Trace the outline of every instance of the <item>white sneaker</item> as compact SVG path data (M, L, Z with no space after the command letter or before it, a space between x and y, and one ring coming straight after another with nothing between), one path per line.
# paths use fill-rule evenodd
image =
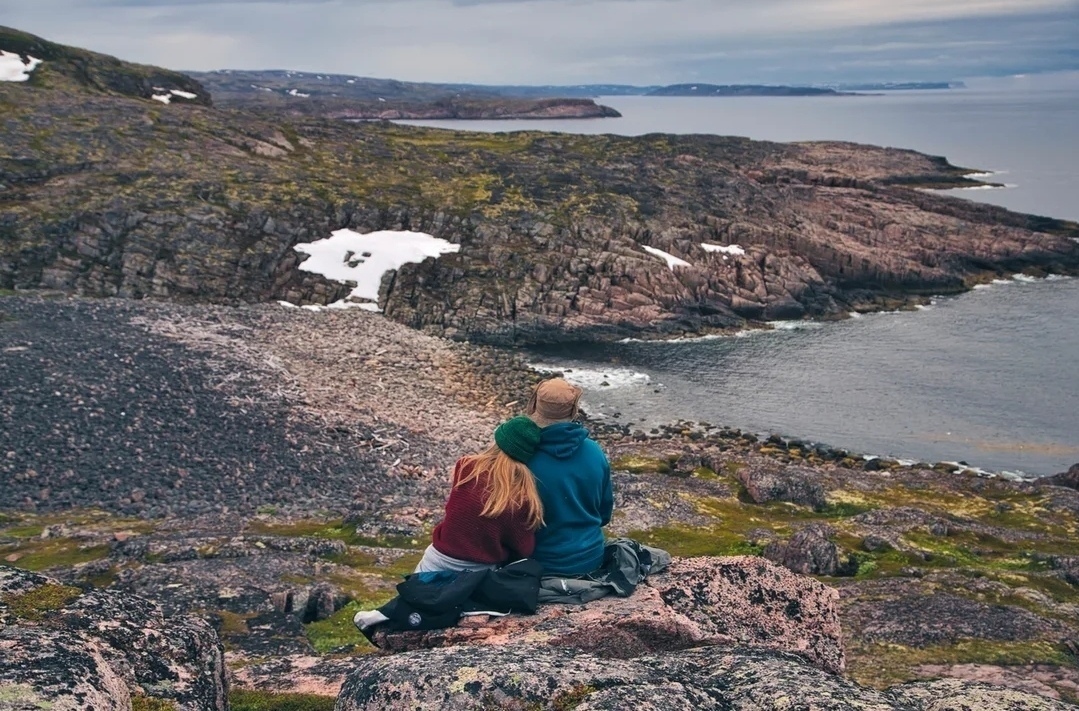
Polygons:
M390 619L377 610L370 610L368 611L359 611L353 618L353 623L361 632L372 626L376 625L380 623L389 621Z

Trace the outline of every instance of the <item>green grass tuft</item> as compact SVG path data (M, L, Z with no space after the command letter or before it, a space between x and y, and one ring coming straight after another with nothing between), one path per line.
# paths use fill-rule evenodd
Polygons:
M60 609L81 596L82 591L74 587L49 583L23 593L10 595L0 598L0 603L4 604L17 618L35 621L43 620L47 614Z
M229 703L232 711L333 711L336 701L334 697L322 696L307 694L294 694L234 688L229 691Z
M327 619L307 624L305 628L308 639L317 652L321 654L332 653L363 653L374 649L352 622L355 613L363 609L370 609L389 600L394 595L389 592L384 599L377 603L353 601Z

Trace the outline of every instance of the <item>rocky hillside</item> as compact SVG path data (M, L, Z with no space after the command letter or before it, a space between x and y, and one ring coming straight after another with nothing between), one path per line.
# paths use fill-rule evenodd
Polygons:
M0 50L19 55L25 59L31 57L42 61L40 67L34 70L28 83L29 86L73 92L81 92L148 99L158 96L173 101L209 106L211 102L209 93L199 82L184 74L156 67L129 63L110 56L54 43L16 29L0 26Z
M529 133L488 135L249 113L95 93L80 85L49 86L47 58L35 82L0 85L0 205L0 288L51 287L87 294L223 302L332 301L347 289L300 271L294 245L328 236L336 228L421 230L461 245L460 253L404 268L383 279L381 302L388 316L411 326L458 338L507 343L689 332L743 326L748 320L835 316L850 310L899 305L920 295L961 291L976 281L1010 271L1075 271L1079 265L1079 226L939 196L913 188L971 184L946 160L900 150L832 143L776 144L724 137L651 135L637 138Z
M261 111L284 111L290 114L351 119L397 119L520 120L562 118L603 118L621 116L613 108L598 105L590 98L579 93L516 93L513 87L495 87L407 82L385 79L281 70L256 71L220 70L192 74L210 91L217 105Z

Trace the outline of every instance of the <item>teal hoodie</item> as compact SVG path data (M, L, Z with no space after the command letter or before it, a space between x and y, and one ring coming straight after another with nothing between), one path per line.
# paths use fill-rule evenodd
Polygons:
M532 557L542 564L547 575L583 575L600 568L603 564L604 538L602 527L610 522L613 508L613 495L609 462L599 445L588 437L588 431L579 423L565 422L542 428L539 449L528 465L536 478L538 491L543 504L545 525L537 531L535 550Z

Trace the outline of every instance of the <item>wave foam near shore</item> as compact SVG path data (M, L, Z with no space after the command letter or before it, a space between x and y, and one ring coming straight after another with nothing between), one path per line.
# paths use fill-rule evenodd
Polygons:
M562 372L564 379L573 384L588 390L597 390L601 388L619 388L652 385L652 377L641 372L620 368L598 369L543 363L528 363L533 370Z

